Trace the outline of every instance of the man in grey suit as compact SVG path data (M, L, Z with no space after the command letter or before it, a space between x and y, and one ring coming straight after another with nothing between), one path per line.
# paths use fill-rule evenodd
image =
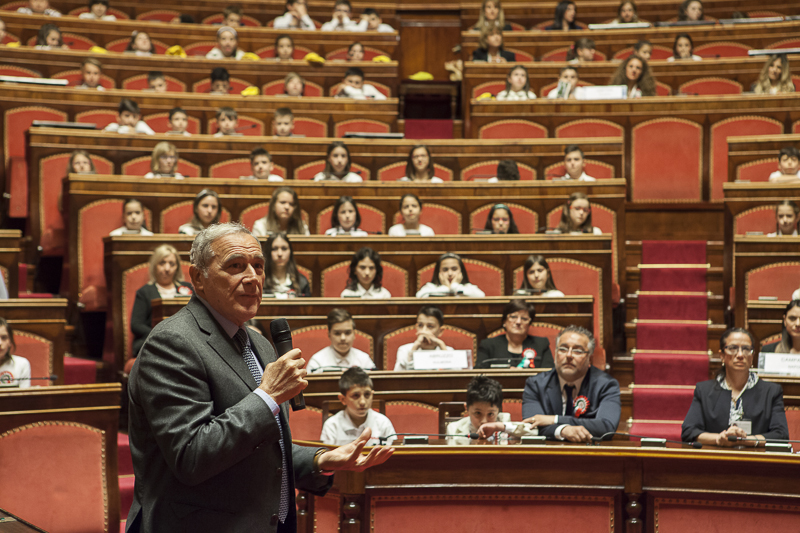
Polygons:
M351 444L332 450L292 445L287 401L307 386L305 364L297 348L278 358L268 340L243 325L258 312L264 281L264 257L259 242L246 228L237 224L217 224L197 235L190 254L190 273L196 292L185 308L156 326L149 336L129 377L130 442L135 474L134 499L127 522L127 531L296 532L295 487L322 495L331 486L333 470L360 470L385 462L394 450L377 446L366 456L360 454L371 433L367 430Z
M552 439L576 442L587 442L608 432L616 431L621 414L620 389L618 382L608 374L591 365L592 356L595 346L595 340L590 331L577 326L569 326L560 332L556 340L555 369L528 378L523 393L522 417L525 421L539 428L539 434Z

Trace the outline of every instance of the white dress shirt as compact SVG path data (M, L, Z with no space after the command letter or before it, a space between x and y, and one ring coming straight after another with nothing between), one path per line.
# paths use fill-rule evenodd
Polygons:
M297 25L295 25L295 18L293 14L288 12L274 19L273 26L276 29L293 29L312 30L316 30L316 26L308 14L304 15Z
M345 445L353 441L368 427L372 429L372 438L367 442L368 446L380 444L378 437L388 437L387 444L391 444L395 437L389 437L396 433L391 421L385 416L371 409L368 412L365 422L357 428L344 408L324 422L320 438L323 443L334 445Z
M391 294L385 287L377 288L373 285L370 286L369 290L365 289L361 284L356 284L356 288L354 290L346 289L341 293L340 297L372 299L384 299L391 298Z
M565 417L566 407L566 393L564 389L565 385L572 385L575 387L573 393L573 402L578 397L582 382L585 376L571 383L569 383L562 379L560 375L558 377L561 393L562 407L560 415ZM558 440L565 440L561 435L562 430L569 424L562 424L556 428L554 435ZM554 423L558 424L558 414L555 419Z
M139 133L150 135L155 135L155 132L144 121L140 120L132 129L130 126L124 125L122 126L117 123L109 123L103 130L109 132L114 132L122 134Z
M355 237L362 237L369 236L369 233L363 230L356 228L352 228L348 230L344 230L341 226L334 228L329 228L325 233L326 236L339 236L343 235Z
M416 298L423 298L431 296L433 294L444 294L448 293L465 297L484 297L485 293L475 285L468 283L464 284L454 283L449 288L443 285L436 284L432 282L427 282L416 294Z
M129 230L124 226L111 231L109 235L113 236L132 235L136 235L151 236L155 234L142 226L138 232L133 232Z
M388 232L388 236L396 236L403 237L407 236L406 230L403 224L397 224L391 227ZM419 232L420 236L435 236L435 233L433 229L423 224L419 224Z

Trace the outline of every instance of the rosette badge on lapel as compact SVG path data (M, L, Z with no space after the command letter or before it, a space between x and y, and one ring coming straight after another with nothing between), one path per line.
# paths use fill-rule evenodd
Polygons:
M586 413L589 405L589 399L585 396L581 395L576 398L573 403L574 407L574 412L573 416L579 417Z
M178 293L183 296L188 296L192 295L192 290L188 287L184 286L180 286L178 289Z

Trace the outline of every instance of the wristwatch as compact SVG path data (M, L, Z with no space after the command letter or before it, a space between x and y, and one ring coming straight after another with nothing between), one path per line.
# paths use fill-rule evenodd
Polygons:
M319 459L324 452L329 451L325 448L321 448L316 451L313 460L313 468L312 473L315 475L331 476L335 473L332 471L328 471L322 470L319 464Z

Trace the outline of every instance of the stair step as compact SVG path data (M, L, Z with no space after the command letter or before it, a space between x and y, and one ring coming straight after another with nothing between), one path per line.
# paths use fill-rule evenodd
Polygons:
M644 318L639 316L639 299L641 295L664 296L677 297L695 295L702 295L706 296L707 306L707 313L706 317L701 317L696 319L706 319L710 320L714 323L724 323L725 313L724 296L707 292L682 292L660 291L640 292L627 294L625 299L626 303L626 322L632 322L638 318Z
M701 351L710 350L715 354L719 347L719 339L721 335L727 328L724 324L707 323L707 341L704 346L692 347L687 348L678 346L666 347L659 347L659 349L678 349L684 351ZM682 323L687 324L697 324L700 322L690 321L659 321L637 320L625 324L627 351L631 351L637 348L636 341L637 343L637 324L658 324L656 323L678 325ZM645 347L639 346L639 350Z
M711 264L712 268L717 267L722 268L724 263L724 241L706 241L706 262ZM625 262L628 267L637 265L642 263L642 241L634 240L630 240L625 242L626 253Z
M657 385L636 385L635 383L630 386L633 394L633 401L632 418L647 420L664 420L683 421L691 404L695 386Z

